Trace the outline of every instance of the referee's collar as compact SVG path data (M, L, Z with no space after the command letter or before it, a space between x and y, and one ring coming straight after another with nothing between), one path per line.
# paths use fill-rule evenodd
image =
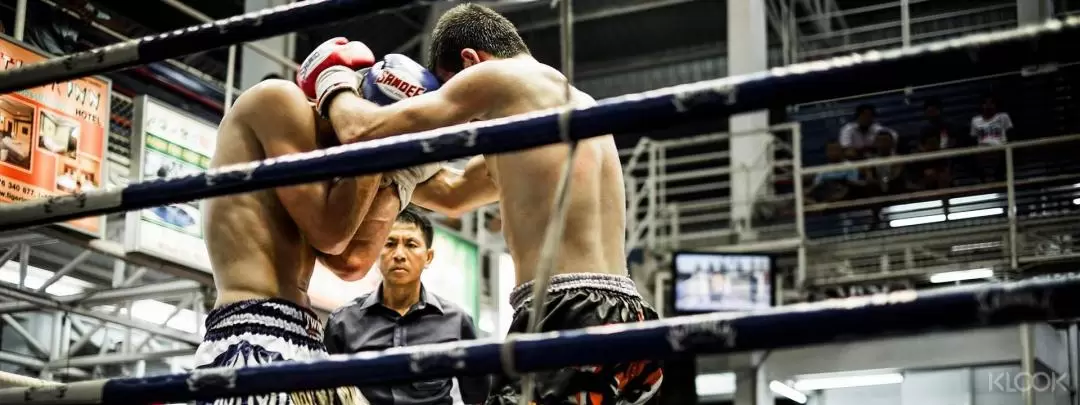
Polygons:
M434 294L427 290L421 281L420 286L419 302L411 308L417 310L422 310L430 306L436 310L439 314L443 314L444 310L439 300ZM380 282L376 290L367 296L360 304L359 309L367 309L376 305L382 305L383 301L383 282Z

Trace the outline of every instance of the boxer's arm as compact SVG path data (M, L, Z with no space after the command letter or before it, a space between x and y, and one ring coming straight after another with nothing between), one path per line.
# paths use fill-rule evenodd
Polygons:
M313 248L328 254L339 254L346 248L373 200L380 178L375 175L361 178L346 178L328 182L319 182L276 188L275 192L284 207L298 227L305 239ZM271 158L318 149L313 132L315 128L314 116L306 99L297 87L290 84L286 86L262 86L246 96L258 98L258 102L237 102L232 114L241 114L241 120L249 126L262 145L267 158ZM284 119L270 119L266 117L296 117Z
M355 234L341 253L336 255L324 255L319 257L320 262L333 273L344 281L356 281L364 278L373 266L386 242L391 229L399 211L400 203L396 191L392 186L380 189Z
M383 138L390 136L424 131L467 122L485 115L494 106L500 105L507 86L499 82L505 79L501 73L480 64L458 73L438 90L402 100L390 105L380 106L350 92L342 92L330 101L329 118L343 144Z
M466 165L464 172L459 172L445 168L427 181L418 185L413 194L413 203L427 209L452 217L458 217L465 213L469 212L485 205L497 202L499 198L499 190L490 176L483 155L471 158Z

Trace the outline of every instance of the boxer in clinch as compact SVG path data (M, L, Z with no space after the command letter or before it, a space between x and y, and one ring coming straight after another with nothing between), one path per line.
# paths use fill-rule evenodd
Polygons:
M210 255L217 293L215 308L207 314L205 338L195 354L198 368L254 366L276 361L321 359L327 355L322 336L323 326L311 308L307 288L317 260L344 280L361 280L374 263L400 210L407 206L415 186L435 174L440 165L425 165L392 172L291 186L209 199L204 204L205 242ZM213 169L339 145L340 141L327 121L317 115L312 103L314 89L298 83L281 80L266 80L243 93L220 122L215 153L210 164ZM417 63L391 54L377 64L370 50L353 43L350 62L383 83L366 87L387 89L370 98L384 104L438 88L438 79ZM336 389L217 399L216 404L367 404L355 386ZM326 46L316 49L314 56L327 50ZM342 38L328 43L344 43Z
M429 69L443 81L440 89L386 105L375 104L350 67L348 45L340 45L334 52L344 56L319 57L319 63L303 80L316 83L318 111L329 119L343 143L360 142L474 121L491 119L568 105L585 106L596 103L589 95L575 89L570 100L566 100L566 79L559 71L534 59L511 22L487 7L465 3L446 12L434 26ZM543 331L658 319L656 312L642 299L627 272L624 255L625 193L621 166L613 138L607 135L578 142L567 217L554 274L540 324ZM517 285L510 298L515 310L511 332L523 332L527 328L532 286L546 225L551 220L557 185L569 153L565 143L516 152L474 157L461 174L439 172L412 196L414 204L453 215L463 206L499 201L504 234L516 267ZM641 404L656 400L663 373L658 361L641 361L623 364L569 368L536 374L535 401L541 404ZM520 383L503 376L489 397L488 404L515 404L521 394Z

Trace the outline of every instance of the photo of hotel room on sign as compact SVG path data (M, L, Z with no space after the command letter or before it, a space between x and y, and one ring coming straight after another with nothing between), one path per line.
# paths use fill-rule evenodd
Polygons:
M80 133L79 128L79 123L75 120L42 110L39 131L39 138L38 147L48 151L71 159L75 159L78 150Z
M0 97L0 162L5 163L26 171L30 171L33 150L32 145L32 124L34 109L31 105L25 104L12 97Z
M86 158L76 159L60 158L57 166L58 170L56 178L56 190L64 192L75 192L90 191L96 188L95 186L98 180L94 173L98 173L99 162Z

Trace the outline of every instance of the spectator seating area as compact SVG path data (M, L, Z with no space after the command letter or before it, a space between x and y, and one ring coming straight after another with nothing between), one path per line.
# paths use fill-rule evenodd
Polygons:
M789 118L802 124L803 163L808 167L826 164L826 144L838 139L842 125L853 120L856 106L868 104L876 108L877 122L896 131L899 135L898 154L915 153L914 146L920 138L920 129L924 122L924 100L940 99L943 117L965 136L984 96L993 95L999 102L999 109L1010 114L1014 125L1009 142L1080 133L1080 63L922 87L905 89L855 98L814 103L790 107ZM916 231L937 222L937 215L963 220L986 221L1003 220L1007 204L1004 178L992 182L978 175L982 163L974 156L951 159L952 187L944 190L871 198L855 194L842 203L810 205L807 210L807 232L810 237L844 236L851 238L864 237L865 231L904 227ZM1080 196L1079 180L1066 175L1080 172L1080 162L1076 158L1080 143L1063 143L1050 146L1016 150L1014 156L1018 216L1077 213L1080 207L1072 201ZM950 215L950 211L982 210L980 215ZM790 184L778 184L777 194L791 192ZM1059 176L1057 181L1042 182L1022 181ZM905 203L918 209L897 208Z

